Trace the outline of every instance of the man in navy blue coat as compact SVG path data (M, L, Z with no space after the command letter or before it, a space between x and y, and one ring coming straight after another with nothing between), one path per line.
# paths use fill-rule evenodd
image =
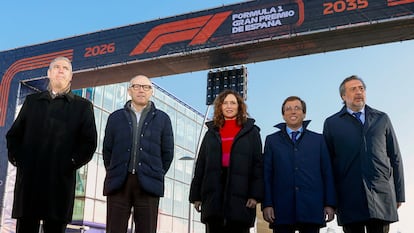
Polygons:
M333 220L334 216L334 209L336 202L331 164L326 144L322 135L309 130L306 128L310 121L304 121L306 113L306 103L298 97L292 95L284 101L282 107L282 114L286 123L281 123L275 126L281 130L266 137L264 155L264 167L265 197L262 205L264 218L273 228L274 232L281 233L294 233L296 229L301 233L318 233L321 227L325 226L326 222Z
M152 83L147 76L139 75L131 79L128 90L131 100L126 103L125 107L114 112L108 117L103 145L103 156L106 173L104 184L104 193L107 197L107 220L106 233L126 233L131 210L133 208L133 217L135 224L135 233L156 233L159 200L164 194L164 178L173 160L174 148L173 132L170 118L166 113L156 108L154 103L150 101L153 91Z
M340 94L344 104L343 108L337 113L326 119L323 133L329 149L333 166L333 170L338 198L338 206L337 210L338 224L342 226L345 233L362 233L366 232L385 233L389 232L389 224L398 221L397 208L405 201L403 167L402 159L395 134L390 119L386 114L366 105L366 87L362 79L356 76L350 76L343 81L340 86Z

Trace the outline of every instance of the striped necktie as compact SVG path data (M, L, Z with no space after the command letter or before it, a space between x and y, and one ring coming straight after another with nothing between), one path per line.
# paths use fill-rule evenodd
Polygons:
M351 114L354 115L358 120L362 125L363 123L360 117L362 113L363 112L355 112Z
M299 131L293 131L291 132L292 138L293 143L296 143L297 137L297 136L299 133Z

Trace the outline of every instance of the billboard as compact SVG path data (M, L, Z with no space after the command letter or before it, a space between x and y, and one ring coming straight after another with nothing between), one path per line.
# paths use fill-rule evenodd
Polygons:
M304 51L311 48L319 48L321 44L307 43L300 47L267 47L269 42L285 40L286 41L308 35L320 35L324 36L323 32L338 31L370 25L376 25L377 30L383 24L389 26L388 22L407 22L399 25L414 25L414 0L326 0L322 1L306 0L256 0L185 14L155 20L86 34L45 43L28 46L0 52L0 205L3 205L3 198L7 165L5 134L13 121L16 105L17 88L20 81L45 76L49 62L57 56L66 56L72 60L75 74L73 84L77 88L127 81L141 67L150 77L217 67L245 62L280 58L282 53L292 50ZM414 38L414 33L409 32L403 35L393 35L388 38L401 40ZM331 50L340 48L334 46L344 41L330 41ZM400 28L399 32L411 30L414 26L409 28ZM354 35L354 42L362 39ZM344 44L341 48L352 45ZM323 51L330 51L327 46ZM243 48L250 48L247 53ZM331 38L325 38L326 42Z

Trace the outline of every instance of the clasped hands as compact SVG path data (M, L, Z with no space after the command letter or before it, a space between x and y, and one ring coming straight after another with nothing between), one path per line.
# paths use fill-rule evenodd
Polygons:
M257 204L257 201L255 199L251 198L249 198L246 204L246 207L249 208L255 208ZM202 202L200 201L195 201L194 204L194 208L195 208L197 212L201 212L201 206Z

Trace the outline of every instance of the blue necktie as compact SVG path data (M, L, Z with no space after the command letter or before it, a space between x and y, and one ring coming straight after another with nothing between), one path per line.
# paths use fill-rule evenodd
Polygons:
M353 113L352 113L358 120L362 125L363 123L360 117L362 113L363 112L355 112Z
M293 143L296 143L297 136L299 133L299 131L293 131L291 132L292 138Z

